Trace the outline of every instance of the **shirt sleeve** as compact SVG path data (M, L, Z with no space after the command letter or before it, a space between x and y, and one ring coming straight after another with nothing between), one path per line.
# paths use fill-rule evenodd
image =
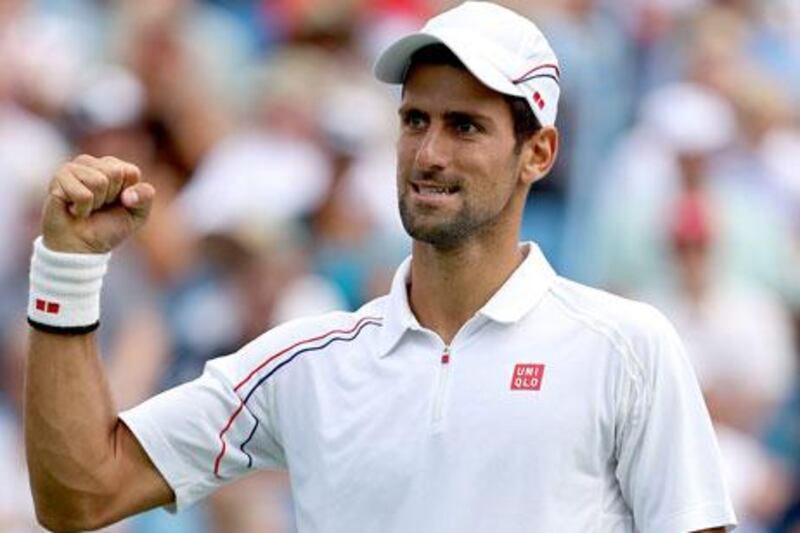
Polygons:
M246 347L236 354L209 361L201 377L193 381L166 391L121 414L120 418L132 431L158 470L175 493L175 503L166 508L171 512L176 512L202 499L219 487L258 469L285 469L285 457L273 424L271 401L272 388L268 386L261 388L258 395L249 397L237 390L232 378L253 362L259 351Z
M624 497L632 511L637 528L643 533L667 533L686 532L715 527L733 528L736 524L736 517L724 482L721 456L710 418L691 365L675 330L661 314L653 311L649 330L630 343L633 364L637 368L629 372L618 429L616 474Z

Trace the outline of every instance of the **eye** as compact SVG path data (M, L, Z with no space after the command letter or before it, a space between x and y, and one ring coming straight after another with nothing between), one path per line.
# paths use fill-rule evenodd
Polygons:
M418 111L411 110L403 114L402 119L403 124L407 127L412 130L420 130L424 129L427 125L427 120L426 116L422 113Z
M462 135L474 135L481 132L482 128L474 122L468 119L462 119L455 121L453 126L456 132Z

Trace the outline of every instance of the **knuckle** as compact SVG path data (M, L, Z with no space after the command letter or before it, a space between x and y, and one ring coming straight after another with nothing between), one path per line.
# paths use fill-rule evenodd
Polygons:
M115 164L121 161L116 157L110 155L106 155L101 158L101 161L108 164Z
M71 177L83 183L91 183L93 180L93 173L90 166L73 162L68 164L66 170L67 172L65 177Z
M61 183L68 179L70 172L66 166L62 166L55 174L51 181L51 184Z
M94 194L88 191L75 191L71 196L72 200L79 205L90 205L94 204Z
M94 200L94 194L90 190L84 189L79 189L73 193L73 196L76 201L83 202L89 202Z
M134 175L138 176L139 172L139 168L135 165L130 163L123 163L122 169L124 173L128 174L133 176Z
M124 162L120 162L120 167L119 167L121 175L134 176L138 176L139 170L137 166L131 163Z
M90 188L95 189L100 189L106 186L108 182L108 179L105 173L97 171L93 169L87 169L79 175L80 181Z
M101 172L93 172L91 175L92 179L97 186L102 187L106 187L110 182L111 178L107 173Z
M122 172L117 168L113 168L115 169L104 174L109 183L115 186L117 186L122 183L124 177Z
M74 163L85 165L91 164L95 162L96 158L88 154L81 154L76 157L73 160Z
M104 167L107 171L107 175L115 179L122 179L127 171L128 164L118 158L111 156L107 156L103 158Z

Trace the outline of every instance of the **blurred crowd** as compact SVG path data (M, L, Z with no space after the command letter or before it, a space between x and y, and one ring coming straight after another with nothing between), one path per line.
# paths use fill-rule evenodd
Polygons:
M114 155L137 164L159 192L151 220L133 241L116 251L104 286L100 342L113 392L120 409L199 374L206 359L230 353L266 329L290 318L337 309L352 309L386 291L395 267L411 250L396 213L394 145L398 91L372 80L369 68L382 47L457 0L0 0L0 445L0 532L37 532L25 468L20 414L26 335L27 268L46 185L57 165L76 154ZM503 0L541 25L560 58L564 78L559 120L563 148L555 171L530 194L522 238L537 241L561 275L656 304L676 324L693 362L717 430L728 479L743 532L800 531L800 384L798 380L800 313L800 3L796 0ZM288 481L282 473L262 473L229 486L199 506L173 517L159 509L109 528L115 532L265 533L293 531Z

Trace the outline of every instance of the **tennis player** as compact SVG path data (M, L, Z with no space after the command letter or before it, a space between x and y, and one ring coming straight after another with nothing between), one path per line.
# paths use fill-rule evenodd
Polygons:
M398 269L390 292L353 313L339 312L290 322L267 332L235 353L209 362L202 376L119 414L114 407L96 348L100 288L111 251L146 221L155 193L133 165L111 157L81 156L61 167L52 181L44 209L42 235L34 244L28 314L31 328L25 411L26 448L38 518L44 526L59 531L96 528L156 506L180 511L223 485L262 468L289 469L299 532L652 532L725 531L737 522L724 485L714 433L692 370L672 326L653 308L573 283L556 275L534 243L519 243L520 220L530 186L549 172L559 151L555 122L561 72L553 51L533 22L490 2L467 2L430 20L421 31L397 41L382 54L375 68L378 79L403 86L396 170L401 219L414 244L412 254Z

